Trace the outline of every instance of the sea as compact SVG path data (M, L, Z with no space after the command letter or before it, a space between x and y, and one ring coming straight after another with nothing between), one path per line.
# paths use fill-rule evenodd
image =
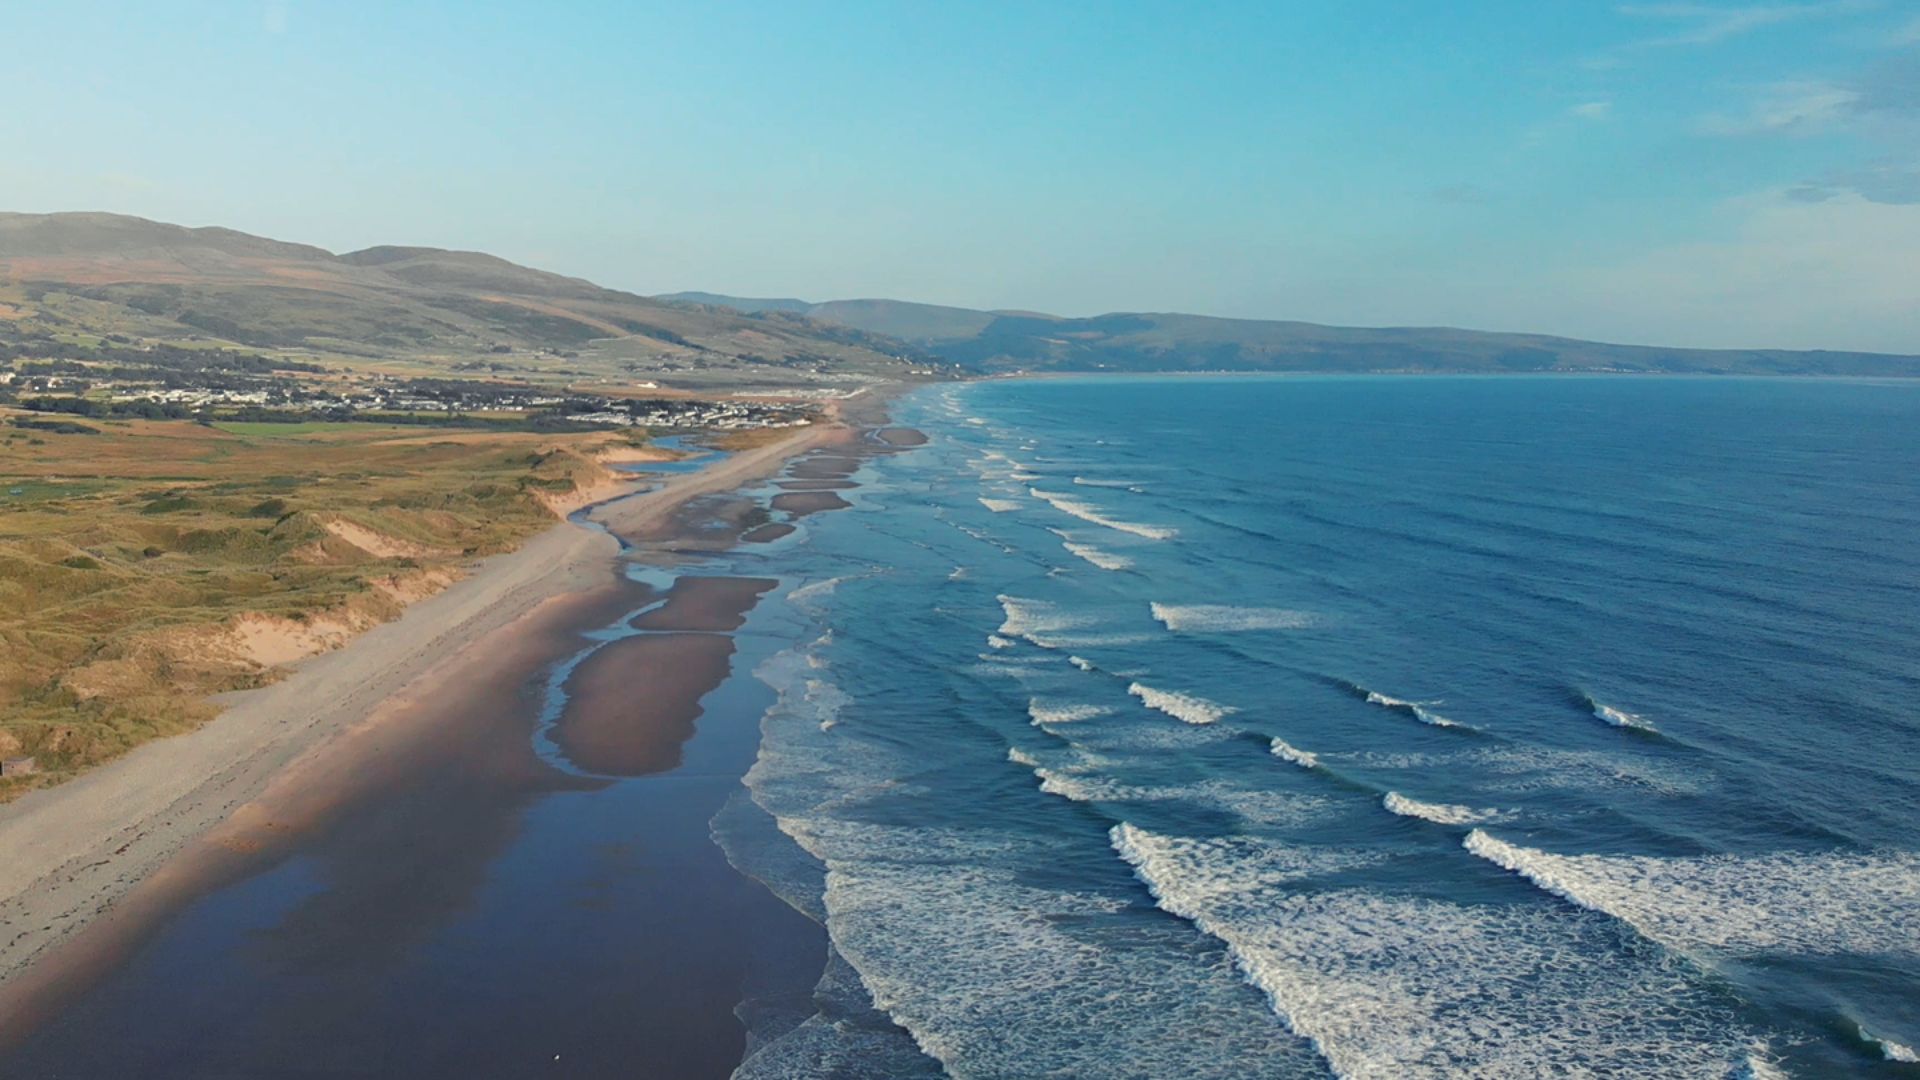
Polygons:
M1920 384L1886 382L1572 376L1503 378L1129 377L1007 381L926 389L899 403L895 418L933 436L925 449L875 462L858 510L814 525L789 602L813 617L818 633L758 669L780 694L722 836L736 862L825 925L833 947L819 996L834 1007L760 1047L742 1076L812 1077L825 1061L887 1062L851 1075L1061 1076L1216 1077L1867 1076L1920 1071ZM857 1022L874 1005L890 1025Z
M1533 377L1097 377L934 384L894 400L891 421L926 433L926 445L860 456L845 510L796 516L792 535L652 573L740 574L779 580L736 637L737 653L676 766L654 776L583 778L547 736L581 649L530 692L520 729L552 778L389 792L265 870L205 895L11 1060L21 1075L249 1075L899 1077L1800 1077L1920 1074L1920 382L1564 375Z

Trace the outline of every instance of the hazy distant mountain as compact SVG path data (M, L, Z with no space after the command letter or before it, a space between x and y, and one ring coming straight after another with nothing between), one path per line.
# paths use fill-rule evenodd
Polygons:
M1450 328L1351 328L1301 322L1230 319L1171 313L1117 313L1088 318L1066 318L1027 312L991 312L885 300L858 300L811 304L726 297L713 294L674 294L665 300L701 297L701 303L755 312L775 303L816 320L895 337L974 370L1140 371L1253 370L1344 372L1480 372L1603 371L1920 376L1920 357L1856 352L1772 350L1713 350L1608 344L1535 334L1485 332Z
M0 301L22 307L27 314L4 328L13 333L74 331L135 334L155 338L202 337L256 347L292 347L364 355L404 355L430 361L535 349L592 351L625 371L746 372L761 382L795 373L890 373L903 369L902 346L841 323L816 322L794 313L753 317L727 308L671 304L472 252L385 246L338 255L316 247L277 241L221 228L189 228L107 213L0 214Z

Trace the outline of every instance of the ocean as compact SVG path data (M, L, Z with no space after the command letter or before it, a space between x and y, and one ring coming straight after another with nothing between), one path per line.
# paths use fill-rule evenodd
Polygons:
M258 1075L900 1077L1900 1076L1920 1071L1920 385L1898 382L1572 377L1085 377L923 386L892 403L892 421L927 433L926 446L806 460L720 512L771 542L684 548L631 575L656 590L641 608L595 624L517 693L488 692L485 722L240 880L216 883L0 1065L5 1075L202 1077ZM751 577L743 623L683 624L670 636L724 673L665 742L621 743L622 698L649 703L665 684L619 674L625 655L690 578Z
M928 389L900 404L895 418L932 434L929 447L873 464L858 509L813 526L791 603L813 617L818 633L758 669L779 694L728 829L734 861L826 925L834 953L821 984L822 1016L764 1044L744 1076L810 1076L832 1054L975 1076L1799 1076L1908 1074L1920 1035L1920 488L1920 386L1886 383L1655 378L1223 378L1012 381ZM870 1000L899 1028L856 1021Z

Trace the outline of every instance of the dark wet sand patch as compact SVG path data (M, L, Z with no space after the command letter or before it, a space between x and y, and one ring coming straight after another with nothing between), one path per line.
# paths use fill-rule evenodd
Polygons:
M655 545L668 541L680 550L722 550L733 545L743 532L766 523L769 519L767 508L754 499L730 493L691 500L664 518L640 528L614 530L616 535L633 545Z
M804 459L793 465L788 471L789 476L796 479L839 479L851 476L859 469L861 462L853 457L837 455L821 455Z
M748 543L768 543L782 538L794 532L797 527L787 523L770 523L753 529L742 535L741 540Z
M851 480L833 479L819 479L815 480L791 480L778 482L776 486L785 490L845 490L860 487L859 483Z
M818 491L814 492L791 492L775 496L771 502L773 509L801 516L822 511L842 509L853 505L833 492Z
M901 447L916 447L928 443L928 437L917 429L906 427L889 427L879 429L875 434L878 439L890 446Z
M668 594L666 604L641 615L630 621L632 628L646 630L708 631L733 631L744 625L747 613L754 607L760 597L778 585L777 579L762 578L710 577L688 576L678 579Z
M639 776L665 771L680 764L683 744L693 735L702 697L720 685L728 675L734 644L730 637L703 633L649 634L613 642L579 665L565 685L570 698L557 727L555 741L571 761L585 770L604 775Z

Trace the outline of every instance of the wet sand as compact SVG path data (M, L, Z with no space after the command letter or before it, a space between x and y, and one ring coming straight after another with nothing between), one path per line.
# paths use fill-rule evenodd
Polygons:
M831 492L789 492L775 496L771 501L772 509L799 517L818 512L845 508L853 504Z
M735 645L726 635L699 633L664 633L629 638L606 645L578 667L566 684L569 702L558 723L555 742L575 766L598 775L637 777L671 769L681 762L681 745L690 737L701 714L700 699L720 685L727 676Z
M664 605L647 612L632 620L630 626L639 630L730 631L739 629L744 623L746 615L761 596L778 586L779 580L768 578L683 576L677 579L667 595Z
M789 470L789 477L801 480L824 479L844 479L851 476L858 470L860 463L857 459L839 454L821 454L798 463Z
M748 543L762 544L772 542L791 534L796 531L796 526L786 523L769 523L752 529L742 534L741 540Z
M859 483L848 480L794 480L778 482L775 486L783 490L797 491L842 490L857 488Z

